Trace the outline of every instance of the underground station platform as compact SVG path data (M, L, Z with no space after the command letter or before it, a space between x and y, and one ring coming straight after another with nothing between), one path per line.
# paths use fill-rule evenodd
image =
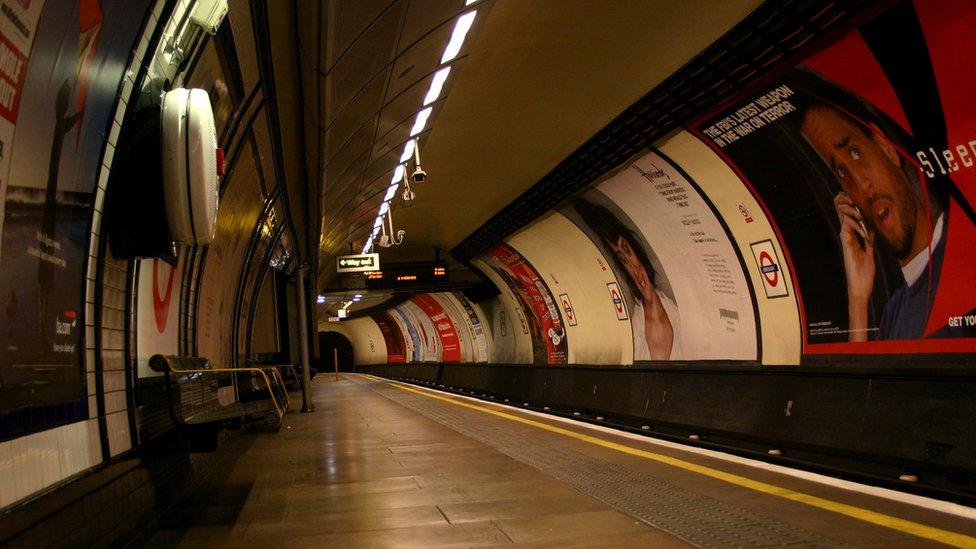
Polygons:
M509 545L544 547L844 547L879 547L976 546L976 511L960 505L846 481L592 425L523 408L523 403L492 402L363 374L343 374L337 379L320 375L312 387L316 413L287 412L279 432L231 436L221 448L212 472L178 507L161 519L159 528L140 541L146 547L286 546L291 547L461 547Z

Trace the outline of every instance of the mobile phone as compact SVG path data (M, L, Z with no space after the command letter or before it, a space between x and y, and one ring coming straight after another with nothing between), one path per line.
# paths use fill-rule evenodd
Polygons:
M857 221L860 226L862 230L864 235L867 235L863 239L867 245L873 244L870 232L868 230L863 220L863 215L858 206L856 205L857 204L853 205L855 211L858 215ZM841 194L848 196L846 192L842 190Z
M864 232L863 234L866 235L863 239L867 245L873 244L871 234L868 230L863 220L863 215L859 209L855 204L854 208L857 213L859 217L857 221Z

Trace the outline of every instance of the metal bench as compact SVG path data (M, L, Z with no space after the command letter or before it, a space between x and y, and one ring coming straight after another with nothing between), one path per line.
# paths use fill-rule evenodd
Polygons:
M254 359L247 359L246 364L248 367L261 368L272 368L278 370L286 387L289 391L301 391L302 379L299 365L287 363L275 364L262 363L261 361Z
M224 424L260 420L271 430L279 428L290 403L290 399L279 369L274 367L215 368L209 360L203 357L189 357L154 355L149 362L150 369L166 374L166 386L170 416L174 423L188 434L191 444L206 450L215 449L217 431Z

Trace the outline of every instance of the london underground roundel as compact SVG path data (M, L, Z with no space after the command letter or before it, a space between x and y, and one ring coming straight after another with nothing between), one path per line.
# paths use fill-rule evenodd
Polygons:
M163 98L162 117L163 178L167 220L172 237L176 240L192 244L209 244L214 239L218 202L218 171L222 169L220 152L218 147L213 114L208 95L204 90L177 88L166 93Z

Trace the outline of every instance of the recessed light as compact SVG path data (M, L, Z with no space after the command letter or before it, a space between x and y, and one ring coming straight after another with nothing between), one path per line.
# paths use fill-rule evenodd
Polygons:
M413 139L410 139L405 145L404 150L400 158L401 164L408 161L413 156L414 152L415 143Z
M475 9L458 18L447 46L441 58L441 64L446 63L452 60L457 56L472 25L477 12Z
M418 112L414 125L411 130L410 136L412 137L417 135L424 130L427 122L432 111L432 107L428 107ZM411 153L413 152L411 147Z
M451 69L451 67L450 66L439 69L434 75L429 89L424 99L423 106L426 106L435 101L439 97Z

